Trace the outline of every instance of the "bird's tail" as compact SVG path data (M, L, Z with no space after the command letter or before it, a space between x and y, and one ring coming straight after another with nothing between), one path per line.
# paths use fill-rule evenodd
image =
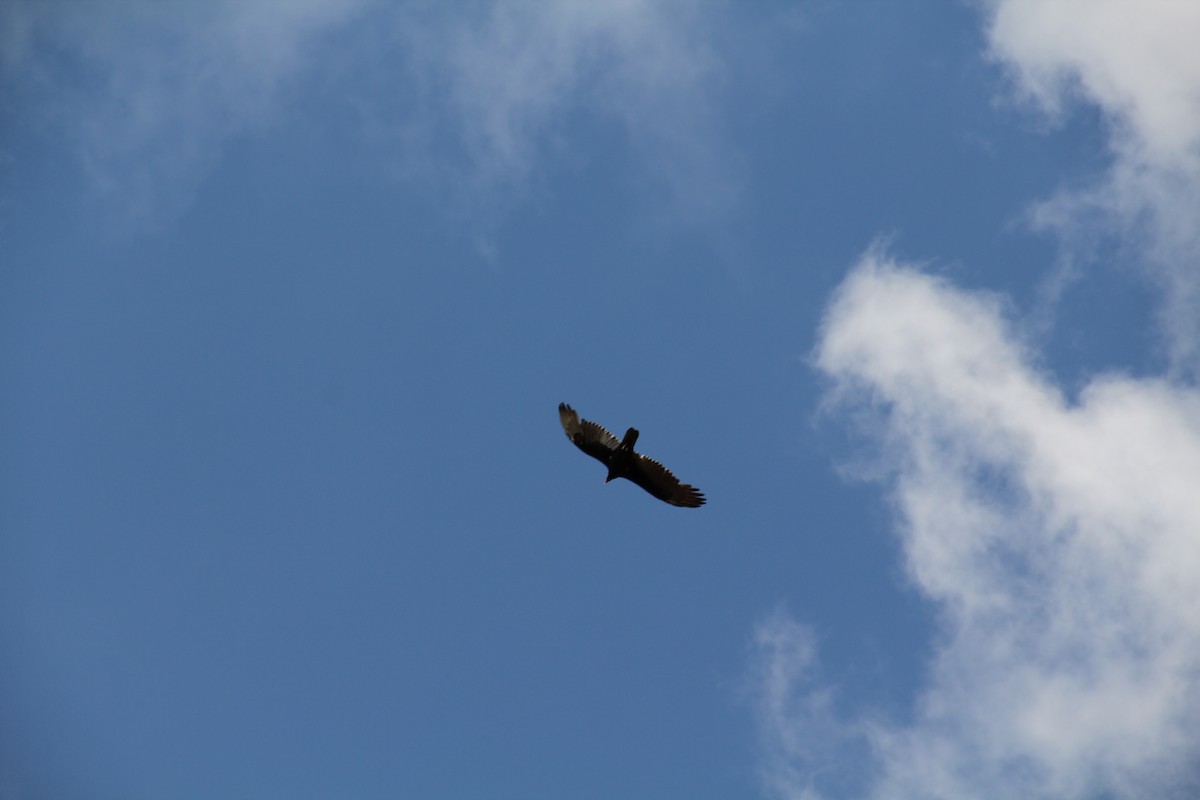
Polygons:
M621 449L629 451L633 450L639 435L639 431L637 429L631 427L627 431L620 445Z

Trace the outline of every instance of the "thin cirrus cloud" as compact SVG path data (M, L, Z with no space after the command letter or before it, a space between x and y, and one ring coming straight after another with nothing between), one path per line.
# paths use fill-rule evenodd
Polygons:
M714 42L714 3L685 3L674 0L625 0L603 3L543 2L519 0L454 8L415 4L397 15L395 27L405 63L403 73L419 87L405 108L373 112L376 127L395 133L404 150L397 161L402 171L433 184L451 196L456 206L486 217L500 205L496 199L522 196L545 177L545 162L571 163L589 157L574 140L569 120L579 114L611 121L663 197L661 205L686 219L705 219L728 208L739 189L734 157L717 124L717 104L722 82L722 62Z
M1165 0L1131 3L1112 0L995 0L990 7L989 37L992 57L1008 68L1020 93L1054 117L1064 114L1073 101L1094 102L1110 123L1112 160L1109 172L1084 189L1065 190L1039 206L1034 216L1039 223L1063 236L1067 256L1085 255L1094 239L1115 237L1134 251L1164 289L1161 319L1174 370L1180 374L1200 375L1200 317L1193 312L1200 302L1200 230L1193 210L1200 206L1200 48L1195 47L1195 32L1200 29L1200 4Z
M286 85L311 64L311 48L320 35L352 19L362 6L362 0L306 0L285 4L266 2L222 2L203 4L122 3L117 5L43 3L17 0L0 13L7 34L0 42L0 59L9 87L19 87L25 117L37 119L37 130L58 129L73 149L93 191L111 212L110 222L136 227L185 205L232 137L271 123Z
M138 1L104 9L86 4L48 4L19 0L0 9L0 78L21 89L23 108L66 135L93 188L108 206L136 223L184 208L232 138L277 124L282 110L319 73L322 86L336 81L362 124L363 139L388 139L381 151L405 176L430 180L466 213L494 215L540 179L539 165L556 156L584 157L567 138L567 117L582 110L613 121L675 208L693 217L727 205L736 187L715 126L714 91L720 83L720 61L712 45L711 7L666 0L625 0L609 3L537 2L486 2L449 6L414 2L388 6L372 0L312 0L283 4L261 0L180 6Z
M854 268L828 309L817 354L817 367L831 379L830 403L876 415L880 474L886 474L907 569L914 586L938 608L941 634L911 723L892 723L869 712L853 720L832 713L831 687L820 682L811 632L782 614L768 619L758 630L760 720L767 748L766 782L779 797L863 796L885 798L917 797L1182 796L1196 789L1195 756L1200 747L1200 528L1200 396L1169 383L1111 376L1095 380L1071 403L1036 368L996 297L965 292L873 250Z

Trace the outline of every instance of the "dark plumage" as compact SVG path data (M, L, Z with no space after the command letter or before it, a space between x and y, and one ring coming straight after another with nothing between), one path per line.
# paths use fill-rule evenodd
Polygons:
M661 500L679 507L699 507L706 502L703 494L693 486L682 483L659 462L637 453L633 449L640 432L633 428L628 429L623 440L619 440L606 429L588 420L582 420L568 404L559 404L560 420L567 437L584 452L605 464L608 469L606 483L616 478L627 478Z

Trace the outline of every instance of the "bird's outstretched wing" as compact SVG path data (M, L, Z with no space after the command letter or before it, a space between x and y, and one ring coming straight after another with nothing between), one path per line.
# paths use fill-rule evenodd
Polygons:
M581 420L575 410L565 403L559 403L560 422L568 438L585 453L608 466L612 452L620 446L620 441L611 433L601 426L587 420Z
M671 472L660 463L643 455L638 455L635 464L635 468L628 478L654 496L672 505L693 508L702 506L706 501L702 492L690 485L681 483Z

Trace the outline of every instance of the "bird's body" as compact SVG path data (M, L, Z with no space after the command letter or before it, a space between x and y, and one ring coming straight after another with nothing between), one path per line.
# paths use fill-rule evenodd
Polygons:
M659 462L637 453L634 449L639 433L635 428L629 428L623 439L619 440L603 427L580 417L569 405L559 404L560 421L568 438L584 452L605 464L608 469L606 483L620 477L632 481L654 496L670 504L683 507L699 507L705 503L705 496L693 486L682 483Z

